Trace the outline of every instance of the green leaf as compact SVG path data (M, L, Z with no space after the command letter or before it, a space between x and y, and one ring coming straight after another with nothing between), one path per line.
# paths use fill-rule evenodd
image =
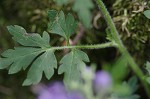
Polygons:
M60 62L61 65L58 70L58 74L60 74L64 73L64 82L66 86L71 82L69 81L76 81L78 80L79 82L80 78L80 74L82 69L85 68L85 63L82 61L89 62L89 58L88 58L87 54L82 51L78 50L74 50L72 51L63 57Z
M138 85L138 81L136 76L132 76L134 77L131 77L128 81L123 83L124 88L125 87L128 87L129 89L129 90L124 97L126 99L138 99L141 97L138 95L134 93L137 91L137 90L139 86Z
M150 18L150 10L146 10L145 12L144 10L144 14L149 20Z
M55 0L55 2L59 5L67 4L69 1L70 0Z
M116 87L115 88L113 91L114 91L111 96L111 98L116 99L138 99L141 97L137 94L134 93L137 91L137 90L139 86L138 85L137 77L134 76L132 77L127 81L124 81L121 86L120 84Z
M107 29L105 30L107 35L106 39L110 41L113 41L114 40L111 32L109 28L105 28Z
M35 60L32 65L28 73L27 78L24 82L23 85L27 85L36 84L41 80L43 72L44 72L48 80L49 79L50 79L54 73L53 67L54 68L58 67L57 66L57 64L54 53L52 52L54 51L49 50L47 51Z
M79 18L83 24L86 28L89 28L91 24L92 16L90 15L92 15L90 10L94 7L93 2L92 4L92 0L75 0L74 2L73 9L76 13L77 11L77 13L79 17Z
M139 86L138 85L138 80L136 76L131 77L128 81L129 82L127 82L131 89L132 90L130 90L132 94L136 92Z
M42 48L43 47L50 47L49 43L45 42L45 38L40 38L42 37L38 34L32 33L33 34L28 34L25 29L19 26L15 25L13 26L8 26L7 28L11 35L13 35L13 39L17 42L24 46L40 47ZM43 35L47 34L48 33L44 32Z
M150 84L150 77L149 77L146 79L149 84Z
M146 69L150 75L150 62L147 61L146 65Z
M114 41L112 34L109 28L107 27L105 31L106 31L107 36L106 39L110 41Z
M8 68L9 70L9 74L13 74L18 72L22 70L21 69L25 70L28 66L31 66L27 75L27 79L24 81L23 85L27 85L36 84L41 80L43 72L44 72L47 78L49 80L54 73L54 71L53 69L57 67L57 62L54 54L54 50L51 49L49 44L50 38L47 32L43 32L43 36L42 37L38 34L30 34L26 33L25 29L21 28L23 27L18 26L14 25L16 26L8 26L8 31L9 29L10 34L12 34L14 40L22 45L21 47L16 47L13 49L9 49L2 53L1 56L2 56L0 59L0 69L3 69Z
M36 56L43 52L40 48L33 48L19 47L15 47L13 51L13 49L9 49L4 52L0 55L5 58L1 58L0 63L0 69L2 69L7 68L10 64L11 66L9 70L9 74L11 74L19 72L22 68L24 69L28 68L26 66L30 65L30 64Z
M147 72L148 70L148 72L150 76L150 62L148 61L147 60L146 67ZM150 85L150 77L149 78L148 76L147 81Z
M67 40L69 40L70 36L74 33L77 25L77 23L74 18L71 14L69 14L65 17L64 13L63 12L63 11L58 12L54 10L50 10L49 12L48 10L48 14L50 21L48 25L48 28L51 34L52 33L57 34L62 36Z
M115 82L119 83L125 78L128 73L128 65L127 67L128 63L126 60L124 56L122 56L113 64L111 72L113 78ZM119 75L118 76L118 74L119 74Z

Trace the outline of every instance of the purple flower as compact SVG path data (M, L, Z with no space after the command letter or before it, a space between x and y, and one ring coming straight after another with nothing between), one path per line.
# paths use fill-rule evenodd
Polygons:
M43 90L45 91L42 91L38 97L38 99L53 99L53 95L51 93L50 94L48 90Z
M44 89L46 90L42 90L39 94L38 99L69 99L67 97L67 93L63 84L61 83L55 82L57 83L54 83L48 86L49 87Z
M94 84L94 88L96 92L102 91L106 91L110 88L111 88L112 83L112 79L109 73L105 71L100 71L96 72L93 84Z
M50 84L48 87L48 91L53 94L66 94L67 92L63 84L59 82L57 82Z
M68 94L68 99L85 99L83 95L81 93L77 92L72 92Z
M78 92L68 92L65 88L63 84L58 82L54 82L56 83L51 84L47 87L40 88L43 86L38 87L40 86L35 86L37 87L33 89L36 90L34 89L38 89L40 90L34 92L38 92L38 98L36 99L84 99L83 95L77 91Z
M65 86L61 83L60 82L57 82L53 83L47 86L42 85L42 84L38 86L33 86L36 88L33 88L34 93L38 94L38 98L36 99L85 99L84 95L79 91L75 90L74 91L66 90ZM98 71L94 76L94 72L89 68L86 68L84 72L82 74L83 78L87 80L88 81L92 81L93 78L93 87L96 94L98 94L102 92L102 95L104 92L104 94L108 92L111 87L112 83L112 81L111 77L108 72L102 71ZM92 89L91 90L92 92Z

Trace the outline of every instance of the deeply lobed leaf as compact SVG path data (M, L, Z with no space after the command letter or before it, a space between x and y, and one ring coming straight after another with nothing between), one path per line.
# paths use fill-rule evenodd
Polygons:
M71 81L79 81L80 79L80 74L82 69L85 68L85 63L82 61L89 62L89 58L88 58L87 54L82 51L78 50L74 50L72 51L63 57L60 62L61 64L61 65L58 70L58 74L60 74L64 73L64 82L67 86L70 82Z
M50 47L49 42L48 40L50 39L45 37L49 37L47 33L45 32L43 33L43 37L42 37L38 34L34 33L30 34L27 33L25 29L17 25L13 25L15 26L10 26L6 27L8 28L8 30L13 37L14 40L24 46L40 47L42 48L43 47Z
M31 66L27 75L27 79L24 81L23 85L27 85L36 84L41 80L43 72L44 72L47 78L49 80L54 73L54 71L53 69L57 67L57 62L54 54L54 50L51 49L49 43L50 38L47 32L43 32L43 36L42 37L38 34L30 34L26 33L25 29L24 29L21 27L16 25L14 26L8 26L9 33L13 35L13 39L17 42L23 46L19 47L15 47L14 49L9 49L2 53L1 56L2 56L0 59L0 69L9 68L9 74L13 74L18 72L22 70L20 69L24 69L25 70L28 66L32 65Z
M70 14L69 14L65 17L64 13L63 12L63 11L58 12L54 10L50 10L49 12L48 10L48 14L50 21L48 27L48 28L51 34L52 33L57 34L62 36L67 40L69 40L70 36L74 33L77 25L77 21L75 21L74 17Z
M45 73L47 79L50 79L54 73L53 67L54 68L58 67L57 66L57 62L54 54L53 51L49 50L47 51L35 60L32 65L28 73L27 78L24 82L23 85L27 85L36 84L41 80L43 72Z
M84 26L85 28L89 28L91 24L92 18L92 16L90 15L92 15L90 10L94 8L94 4L93 4L92 0L72 0L74 1L73 4L73 8L72 8L76 13L77 11L77 14L80 20ZM66 6L69 2L70 4L69 0L55 0L55 1L58 5L62 5L66 4Z

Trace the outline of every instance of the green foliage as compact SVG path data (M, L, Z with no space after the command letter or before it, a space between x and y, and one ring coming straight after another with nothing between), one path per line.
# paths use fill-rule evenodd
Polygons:
M109 71L112 76L114 82L117 83L121 83L122 81L127 75L129 71L128 67L128 63L125 57L123 56L120 57L120 58L116 60L113 64L109 65L105 65L104 68L105 70Z
M146 69L150 75L150 62L147 62L146 65Z
M143 10L147 9L149 10L150 5L149 7L148 1L144 0L115 0L115 1L113 4L113 18L118 31L121 36L121 38L129 51L132 55L133 56L135 56L136 61L137 59L137 64L141 65L141 66L146 62L144 61L150 58L150 55L146 54L149 53L150 53L149 46L146 45L148 45L150 41L149 38L150 38L149 33L149 28L150 24L149 19L146 18L143 13L144 12ZM145 8L142 10L140 9ZM111 7L110 8L111 10Z
M7 26L8 30L13 37L13 40L17 42L22 46L18 47L13 48L15 49L10 49L2 53L2 58L0 58L0 69L3 69L8 68L9 70L9 74L13 74L18 72L22 70L20 69L26 70L28 66L31 66L28 72L27 77L23 84L24 85L28 85L35 84L39 83L42 78L43 71L47 79L50 79L54 73L54 68L57 68L57 61L55 57L54 52L56 50L60 48L58 47L54 48L49 45L50 38L48 33L47 32L43 32L43 36L42 37L38 34L34 33L27 33L25 29L19 26L15 25L13 26ZM89 60L87 54L79 50L74 49L62 59L60 63L62 63L62 64L59 69L59 74L65 72L65 74L64 81L66 85L72 80L79 80L80 76L80 68L84 68L86 64L82 61L88 62ZM68 14L65 19L65 16L62 10L59 14L57 11L51 10L48 13L50 21L49 25L49 29L51 33L58 34L62 36L68 41L70 37L75 31L77 23L74 18L71 14Z
M79 18L85 27L88 28L90 27L92 17L91 14L90 10L94 7L94 6L91 0L75 0L74 2L73 9L76 13L77 12Z
M42 78L42 74L44 71L46 78L50 79L54 72L54 70L57 66L57 62L54 54L54 50L49 44L49 37L48 33L44 32L42 37L38 34L27 33L22 27L16 26L11 26L7 28L12 31L13 39L21 45L21 46L6 51L1 55L0 62L0 69L8 68L9 74L13 74L25 69L29 68L27 79L25 80L23 85L27 85L34 84L38 83ZM119 2L117 9L113 9L114 16L118 15L122 17L124 10L127 10L127 16L124 17L130 20L125 26L129 29L131 39L126 39L129 38L127 34L121 29L126 19L122 22L118 21L122 24L116 24L120 30L122 37L126 44L130 49L134 48L139 49L138 54L142 53L143 57L145 54L145 58L139 56L139 61L144 60L150 56L146 57L150 51L144 50L150 48L143 45L149 44L149 38L148 34L149 24L143 13L133 13L132 7L136 8L131 1L132 0L123 1L125 0L114 0ZM7 12L4 16L9 17L9 20L5 19L2 23L7 20L10 24L15 24L10 22L10 20L23 21L19 24L29 27L32 27L32 30L28 29L33 32L42 30L46 27L45 24L47 22L45 10L52 4L51 8L60 9L60 6L55 6L53 0L44 0L43 3L39 0L40 3L37 6L36 2L38 1L32 3L27 0L26 5L24 5L21 3L14 5L14 3L5 3L8 5L7 10L2 9L2 13ZM48 12L50 21L49 24L49 30L51 33L58 34L62 36L68 41L70 37L75 31L76 25L77 24L75 20L71 14L65 16L63 12L58 12L53 10ZM63 73L65 74L64 78L64 82L70 83L68 79L73 80L79 80L80 73L79 68L85 67L84 58L81 58L79 62L73 61L70 64L70 58L78 60L80 54L75 54L78 52L85 53L81 51L74 49L70 53L63 57L61 61L61 65L59 68L59 74ZM90 11L93 7L93 3L89 0L70 0L73 5L73 11L77 12L77 14L80 20L87 29L90 27L91 23L92 15ZM115 80L119 81L123 80L127 73L127 63L120 58L118 63L112 65L114 67L111 72ZM100 31L93 29L91 30L95 33L90 33L91 31L88 31L89 34L95 36L94 40L97 40L99 43L99 37L103 33L93 34ZM54 0L60 5L67 4L69 0ZM110 33L108 29L107 34L107 39L112 42L113 39L111 33ZM125 99L136 99L137 96L125 97ZM69 73L68 69L73 71L74 67L77 73ZM66 11L70 11L70 5L63 7L63 8L67 7ZM10 12L9 11L10 8L12 11L14 6L16 6L14 12ZM103 55L110 59L112 59L108 55ZM82 63L76 66L82 66L80 67L75 67L77 63ZM127 95L130 96L131 91L129 90ZM136 88L135 83L130 85ZM93 37L92 39L90 35L89 39L93 42ZM4 8L4 4L0 4L2 7L0 8ZM14 13L15 11L16 15L11 15L10 13ZM102 27L102 32L104 32L103 29L106 26ZM132 53L136 51L135 50L131 50ZM6 1L12 2L9 0L3 0ZM92 53L90 58L93 58ZM29 3L32 6L28 6ZM16 9L20 9L17 12ZM75 25L69 25L73 23ZM2 42L2 39L0 39L0 42ZM97 56L100 56L97 52ZM93 12L97 13L96 10ZM84 36L83 39L86 37L88 36ZM115 3L113 2L109 1L111 3ZM19 8L20 4L22 6ZM35 7L34 11L32 9ZM19 18L17 15L19 13ZM1 34L4 33L0 31ZM128 86L129 85L125 85L125 87ZM135 1L137 5L137 1ZM86 56L85 54L82 56ZM86 59L88 60L88 56ZM28 8L29 9L23 9ZM142 19L142 24L141 22Z
M94 8L94 4L93 4L92 0L70 0L70 1L73 2L73 8L72 6L73 12L74 10L77 14L80 20L84 26L85 28L89 28L91 24L92 19L92 15L90 10ZM68 4L69 2L70 4L69 0L56 0L54 1L59 5Z
M43 71L49 80L54 73L53 67L54 68L58 67L57 66L57 62L54 54L54 50L51 50L49 43L50 38L47 32L44 32L42 37L38 34L29 34L21 27L16 25L14 26L8 26L9 33L13 35L13 39L17 42L23 46L17 47L15 47L14 50L12 49L7 50L1 54L3 58L0 58L0 69L9 68L9 74L13 74L18 72L22 69L26 70L25 69L29 66L31 65L31 66L27 75L27 79L24 81L23 85L28 85L35 84L39 83L42 77ZM10 69L9 67L10 65Z
M71 14L69 14L65 17L64 13L62 12L64 11L60 11L58 14L58 12L54 10L50 10L49 12L48 10L48 14L50 21L48 28L50 32L51 33L58 34L62 36L68 41L70 37L75 31L77 24L77 23L74 18Z
M105 28L107 29L105 31L107 35L106 39L110 41L114 41L113 40L112 34L109 28Z
M24 46L28 46L37 47L45 48L50 47L49 43L49 39L50 39L48 34L45 32L44 31L43 36L42 38L39 34L31 33L33 34L28 34L26 31L26 30L19 26L15 25L16 26L9 26L7 27L9 32L10 32L11 35L13 35L13 39L17 42Z
M114 80L114 81L119 82L123 80L126 76L128 73L128 65L127 67L128 64L126 58L122 56L122 57L119 58L113 65L111 72L112 76Z
M135 94L133 94L137 91L138 87L139 87L137 83L139 83L137 81L137 77L134 76L130 78L127 82L123 82L122 84L123 85L119 87L115 90L117 91L113 93L111 97L113 98L111 99L138 99L141 97L139 95Z
M147 62L146 65L146 69L148 72L150 76L150 62ZM147 80L150 84L150 77L148 77Z
M138 86L137 82L138 84L137 79L136 77L134 77L130 78L126 83L125 81L123 84L124 87L128 87L129 89L129 91L125 94L127 95L123 97L126 99L138 99L141 97L139 95L135 94L133 94L137 91L138 87Z
M67 83L67 86L70 82L71 81L79 81L81 76L80 75L82 69L85 68L85 63L82 61L89 62L89 58L88 58L87 54L82 51L78 50L74 49L76 50L73 50L62 58L60 62L61 64L61 66L59 68L58 73L61 74L64 72L65 76L64 74L64 81L66 85Z
M150 18L150 10L146 10L145 12L144 10L144 14L149 20Z
M53 51L49 50L47 51L35 60L30 69L28 73L27 78L24 82L23 85L28 85L35 84L39 83L42 77L42 73L44 72L46 76L47 79L50 79L54 73L54 72L53 68L57 68L57 62Z

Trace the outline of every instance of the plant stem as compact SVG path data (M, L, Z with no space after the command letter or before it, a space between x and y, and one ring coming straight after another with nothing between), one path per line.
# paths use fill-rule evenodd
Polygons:
M131 57L129 53L126 49L121 40L118 32L110 15L108 11L107 10L107 9L104 4L101 0L96 0L96 2L101 11L104 16L108 26L109 26L110 29L112 34L113 38L118 45L118 47L121 53L125 56L128 61L129 64L133 71L134 71L141 81L144 87L146 92L147 92L148 97L150 98L150 89L147 82L146 83L145 76L138 66L135 62L133 58Z
M117 47L117 44L114 42L110 42L101 44L89 45L84 45L70 46L64 46L56 47L52 47L45 50L57 50L70 49L76 49L74 48L81 49L97 49L104 48L113 47Z

